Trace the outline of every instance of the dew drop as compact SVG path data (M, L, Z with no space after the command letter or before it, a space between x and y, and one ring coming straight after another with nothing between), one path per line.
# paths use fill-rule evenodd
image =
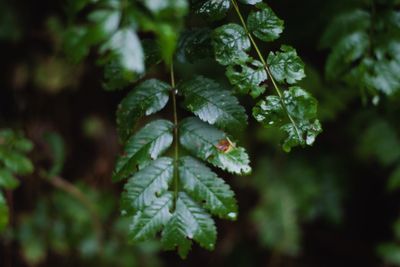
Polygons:
M272 121L271 121L267 124L272 125L275 123Z

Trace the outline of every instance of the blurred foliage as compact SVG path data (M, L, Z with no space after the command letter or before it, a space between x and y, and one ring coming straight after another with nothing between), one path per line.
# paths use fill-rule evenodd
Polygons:
M332 224L337 224L341 222L342 216L341 204L343 193L341 187L341 168L333 164L331 158L320 158L317 162L309 163L300 158L291 157L285 160L281 157L277 157L275 161L267 159L260 159L257 166L257 171L252 180L251 184L257 191L257 195L260 196L259 202L252 212L252 221L258 231L260 242L267 247L279 253L294 256L298 255L301 249L301 224L307 222L323 217Z
M177 75L185 79L199 73L217 80L226 88L232 88L223 68L213 59L212 32L201 17L192 15L185 20L188 28L182 29L179 22L165 19L173 13L180 19L189 11L184 5L164 10L157 9L151 3L163 1L117 1L71 0L59 5L58 1L49 1L27 13L24 7L34 8L32 3L2 0L0 4L0 41L3 48L0 99L0 122L15 129L23 128L27 136L35 142L35 146L16 130L0 130L0 198L0 229L7 224L9 208L13 215L12 224L2 232L0 247L0 265L10 260L17 266L68 266L203 266L272 266L264 263L278 254L283 260L274 266L400 266L400 224L398 220L400 175L399 75L398 48L399 43L398 0L265 1L285 23L285 31L276 43L260 44L260 49L266 58L271 50L276 50L284 43L292 45L304 61L306 77L298 84L309 91L318 102L318 117L324 125L324 131L313 147L302 151L296 149L289 155L281 153L277 144L285 137L276 129L259 127L251 119L246 131L234 133L249 151L254 174L243 179L234 179L234 189L239 200L238 223L216 222L220 231L215 252L211 254L195 249L187 261L183 263L173 256L158 253L160 244L152 242L131 246L126 231L132 222L116 213L120 205L115 201L121 190L120 185L110 185L111 165L117 152L114 110L123 95L103 93L99 88L114 89L128 87L137 79L147 76L160 78L166 76L164 66L153 66L169 58L174 46L178 46L177 61ZM144 71L120 71L126 68L120 56L127 51L119 42L109 43L110 38L127 27L131 30L128 39L137 34L141 39ZM53 186L51 178L64 176L68 176L68 181L87 197L92 208L61 188ZM92 62L101 53L100 65L104 66L104 82L99 84L99 72ZM221 23L237 20L233 13L225 17L226 9L222 5L219 14ZM246 96L239 99L248 112L254 105L254 100ZM126 18L125 13L135 12L135 21ZM128 7L116 6L115 2L129 2ZM101 168L108 178L104 179L95 168ZM159 118L170 118L168 112L161 112ZM14 165L10 155L16 154L18 159ZM99 22L108 17L109 26ZM142 119L137 122L141 127L148 119ZM237 87L246 88L247 84L235 83ZM249 7L244 7L243 15L249 14ZM11 194L21 180L23 185ZM116 26L112 21L118 17L120 23ZM31 160L35 163L35 174L30 174L33 170ZM144 16L138 16L135 11L140 10ZM162 43L163 52L156 48ZM184 30L179 39L176 33ZM70 57L63 57L66 50ZM225 179L231 182L230 174Z
M127 219L112 220L117 217L113 214L116 208L116 204L114 198L111 194L94 190L86 185L81 184L77 186L95 206L99 221L94 223L93 214L77 199L64 192L56 191L41 198L32 212L28 214L22 214L18 219L18 226L15 232L15 238L20 244L23 257L30 266L36 266L40 263L45 261L50 252L59 256L76 255L68 259L65 266L69 266L82 263L92 266L162 266L154 253L158 251L158 247L156 243L149 242L133 247L129 245L125 230L129 223ZM95 223L100 223L101 228L99 230Z
M27 139L19 132L14 131L10 129L0 129L0 190L8 190L15 189L20 183L20 182L16 175L25 175L31 173L33 170L33 164L27 156L26 154L33 149L33 145L31 141ZM0 232L7 226L9 219L9 212L6 201L2 191L0 191Z

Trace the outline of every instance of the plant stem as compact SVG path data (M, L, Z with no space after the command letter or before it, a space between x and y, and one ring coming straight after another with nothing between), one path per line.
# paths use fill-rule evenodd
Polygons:
M176 200L178 196L179 180L178 164L179 154L179 145L178 136L179 138L178 129L178 121L177 106L177 102L176 98L177 92L176 88L174 70L173 59L171 59L170 71L171 81L171 89L173 108L174 131L174 145L175 143L174 150L174 194L175 200Z
M276 82L272 75L267 63L264 58L259 48L252 35L248 29L247 25L241 13L238 5L236 1L237 0L231 0L231 1L238 16L242 24L242 25L246 32L259 58L263 65L263 66L271 80L271 81L276 92L280 99L281 104L290 121L294 127L295 131L298 136L299 139L302 139L302 137L296 123L290 114L284 102L283 95Z

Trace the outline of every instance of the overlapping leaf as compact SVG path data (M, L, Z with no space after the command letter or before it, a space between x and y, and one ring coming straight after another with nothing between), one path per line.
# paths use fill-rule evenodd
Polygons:
M197 157L210 163L215 166L232 173L241 174L247 174L251 172L248 156L243 147L237 147L229 138L225 133L210 125L195 118L187 118L180 123L180 144Z
M137 241L142 241L154 237L156 233L160 231L167 224L170 219L172 215L170 211L173 206L173 194L170 192L166 192L161 196L155 199L150 205L143 209L143 211L139 211L133 218L130 227L130 232L129 234L131 239Z
M203 247L207 249L213 249L215 245L217 233L214 221L204 210L185 193L181 191L176 201L176 207L171 219L167 224L162 234L162 242L165 249L175 249L177 246L181 257L185 258L191 246L191 239L195 240Z
M251 12L247 20L247 25L249 29L255 36L261 40L266 41L272 41L277 39L283 31L284 27L284 22L276 16L276 15L269 6L264 3L260 3L256 5L260 10Z
M183 83L179 85L179 89L185 97L184 106L196 115L202 120L218 127L234 132L244 127L247 123L247 116L243 107L239 103L237 99L228 91L222 88L222 86L210 79L199 76Z
M162 120L156 120L146 125L145 127L140 130L127 141L124 149L125 151L124 155L118 159L113 177L114 181L120 180L135 172L137 168L147 163L148 161L156 159L162 154L171 146L173 139L173 125L170 121Z
M140 84L126 96L119 106L117 113L117 123L119 128L119 132L122 139L125 140L133 133L133 129L136 122L141 116L150 115L164 108L168 101L169 97L170 85L155 79L150 79Z
M248 37L244 28L238 24L230 23L215 29L214 34L213 43L215 54L216 59L219 63L223 65L227 65L240 64L248 61L249 57L247 53L251 46L250 41Z
M163 157L150 162L150 163L144 168L133 175L125 185L125 191L122 197L123 207L127 213L131 210L136 211L140 211L142 210L151 204L157 199L157 195L161 195L168 190L168 187L173 177L173 161L171 158Z
M308 93L299 87L292 87L285 91L284 90L283 103L278 96L269 96L264 100L260 101L253 110L253 114L256 119L266 127L277 127L284 131L287 135L285 140L283 143L283 149L288 152L290 151L292 147L299 145L303 146L313 144L317 135L322 131L320 123L316 118L317 114L317 101ZM289 120L288 114L293 119Z
M144 54L142 46L136 32L128 28L124 28L115 32L109 41L102 45L101 50L103 52L110 51L113 57L115 57L120 63L124 70L133 73L143 73L145 69L144 60Z
M207 167L197 160L188 156L180 159L179 170L180 181L184 190L194 199L200 202L204 201L204 207L209 210L213 214L226 219L236 219L237 213L237 206L233 191L230 188L227 184Z
M251 59L250 61L245 63L241 65L232 66L228 66L226 74L231 84L235 86L236 91L242 94L250 93L251 96L255 98L259 96L264 93L266 88L263 84L268 78L267 73L264 66L261 62L257 60Z
M295 49L289 46L283 45L281 48L281 52L275 52L277 53L270 52L267 60L271 73L275 79L277 81L281 83L285 81L289 84L293 84L305 77L304 68L304 64L298 55Z

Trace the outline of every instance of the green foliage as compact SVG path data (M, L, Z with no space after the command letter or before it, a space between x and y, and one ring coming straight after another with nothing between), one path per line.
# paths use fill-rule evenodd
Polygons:
M35 208L32 213L24 214L18 218L18 226L15 232L15 239L22 245L21 254L24 260L30 265L38 265L45 261L47 257L54 253L65 256L74 255L70 262L83 262L89 265L104 266L161 266L159 260L155 254L159 248L156 244L147 243L133 247L127 245L128 240L124 229L129 226L129 221L122 218L115 219L113 212L118 205L110 193L101 193L86 185L77 185L80 190L84 190L86 197L95 204L94 209L98 214L98 218L94 217L92 212L77 199L64 192L56 191L49 195L45 195L35 204ZM102 226L107 224L107 232Z
M304 69L304 64L300 58L299 58L295 49L289 46L283 45L281 48L281 52L275 52L277 53L270 52L267 61L268 65L269 63L271 73L277 82L282 83L286 82L289 84L294 84L298 81L302 80L305 76Z
M275 250L279 253L294 256L300 252L301 237L301 224L310 220L322 217L334 223L339 223L341 220L341 215L340 202L342 193L339 186L339 178L342 176L340 167L334 165L331 158L320 158L317 162L309 163L299 158L291 158L283 161L277 166L272 160L266 159L261 159L257 166L257 170L251 182L253 186L257 191L260 198L258 203L252 212L252 221L257 231L261 244Z
M223 131L221 131L214 127L195 118L190 117L182 121L180 127L180 141L181 145L194 155L203 160L207 161L213 165L229 172L237 174L247 174L251 172L250 161L243 147L237 147Z
M125 141L133 132L135 124L141 117L145 115L147 116L157 112L164 108L169 99L170 86L163 82L155 79L151 79L145 81L137 86L123 99L118 108L117 115L117 123L121 139Z
M265 42L270 42L278 39L284 28L283 23L267 5L258 1L245 1L245 3L256 5L257 11L251 11L246 22L241 13L239 6L235 1L231 1L243 26L233 23L223 25L214 30L213 43L216 61L227 67L226 74L231 84L235 86L236 91L243 94L249 93L253 98L257 98L265 92L268 77L277 95L266 96L267 101L262 101L253 109L253 114L257 120L267 127L276 127L287 134L287 138L283 142L283 149L288 152L295 146L312 145L318 134L322 131L320 123L317 119L317 102L310 94L303 89L292 87L282 92L279 86L286 87L285 83L294 84L305 77L304 64L293 47L283 45L280 52L270 52L268 58L265 59L252 35ZM249 54L253 47L260 60L254 60ZM283 126L280 121L286 121Z
M246 94L250 93L251 96L255 98L259 96L264 93L266 89L263 84L268 78L267 74L262 63L259 61L253 59L246 63L246 64L234 66L228 66L226 74L230 82L240 94Z
M65 31L61 25L60 29L63 33L65 50L73 60L78 61L87 56L93 46L97 46L102 57L99 63L105 66L105 78L104 87L108 90L114 90L123 88L140 78L146 71L146 64L148 68L159 61L148 60L159 55L169 64L176 47L183 16L188 12L188 4L186 0L172 1L123 1L101 0L99 1L83 1L78 4L74 3L67 8L71 22ZM141 41L138 36L138 31L147 31L155 34L160 50L146 49L146 42ZM90 9L86 23L78 23L79 14L85 9Z
M127 141L125 148L125 155L120 158L117 163L116 170L113 177L114 180L120 180L135 172L135 170L141 166L145 165L148 161L156 159L162 154L171 146L173 139L172 131L174 126L170 121L164 120L157 120L147 124L144 128L140 130Z
M19 132L9 129L1 129L0 132L0 190L8 190L14 189L19 185L19 181L16 175L25 175L31 173L33 170L33 165L29 158L25 155L33 149L33 145L31 141L27 139ZM4 230L8 223L8 215L9 213L6 201L2 191L0 191L0 232Z
M373 96L383 94L389 96L397 94L400 88L400 81L397 74L400 67L400 63L398 53L400 30L397 20L398 16L398 12L391 3L382 4L379 9L375 10L373 2L370 7L363 7L345 12L334 19L327 28L321 40L321 46L325 48L329 48L331 51L326 63L326 75L328 79L345 81L349 85L355 88L360 88L363 94L365 92Z
M179 85L178 90L185 96L184 106L202 120L212 125L215 125L221 128L234 132L246 126L247 122L247 116L243 107L239 103L236 97L232 96L231 92L222 88L219 84L210 79L202 77L197 77Z
M212 20L218 20L223 18L231 7L231 3L230 0L193 0L195 8L197 13L203 15Z
M244 28L239 25L234 23L230 23L215 29L214 33L213 44L215 52L215 57L216 61L225 66L229 65L245 63L250 58L246 51L249 51L251 44L249 39Z
M250 5L252 9L245 23L236 0L192 0L190 8L197 14L214 24L226 16L233 6L242 25L231 22L213 29L207 28L184 29L184 19L189 10L189 1L184 0L174 1L118 1L104 0L99 1L74 1L68 9L72 22L84 10L88 10L87 23L72 23L66 32L68 50L72 51L77 59L87 55L93 45L99 47L100 61L105 67L105 89L112 90L122 88L146 76L148 68L162 60L170 70L171 85L156 79L147 79L136 86L120 103L117 113L117 126L124 150L116 165L113 176L114 181L126 180L122 197L122 214L131 220L129 239L135 242L151 239L161 232L161 244L166 249L177 249L181 257L186 257L194 241L208 250L215 247L217 232L211 214L224 219L235 220L239 212L234 195L229 186L210 169L205 163L236 175L251 174L250 160L244 148L237 145L235 140L247 124L247 113L233 93L215 81L202 76L195 76L175 85L174 60L184 63L193 63L213 55L216 61L227 68L226 75L236 92L257 98L264 94L270 80L277 95L269 95L255 107L253 112L256 119L266 126L278 128L288 136L283 142L283 150L288 151L295 146L312 145L321 128L317 115L317 101L310 94L294 84L305 77L304 64L293 47L283 45L278 53L270 52L267 58L262 55L253 37L268 42L278 39L285 26L268 5L259 0L240 0L240 3ZM151 121L136 131L136 125L145 116L153 115L167 106L168 102L172 102L173 122L165 118ZM178 101L182 97L182 107L197 117L180 118ZM252 47L258 55L257 59L250 56Z
M252 11L248 17L247 22L248 29L258 38L263 41L267 42L272 41L278 39L284 28L284 22L276 16L276 14L265 3L261 3L256 5L259 11Z
M287 137L283 144L283 148L286 152L290 151L292 147L299 145L312 145L314 142L316 137L322 130L319 122L316 118L317 106L317 101L308 93L299 87L291 87L285 91L281 99L276 96L269 96L264 100L260 101L253 110L253 114L256 120L260 122L267 127L278 127L286 133ZM291 121L286 114L286 113L290 115Z

